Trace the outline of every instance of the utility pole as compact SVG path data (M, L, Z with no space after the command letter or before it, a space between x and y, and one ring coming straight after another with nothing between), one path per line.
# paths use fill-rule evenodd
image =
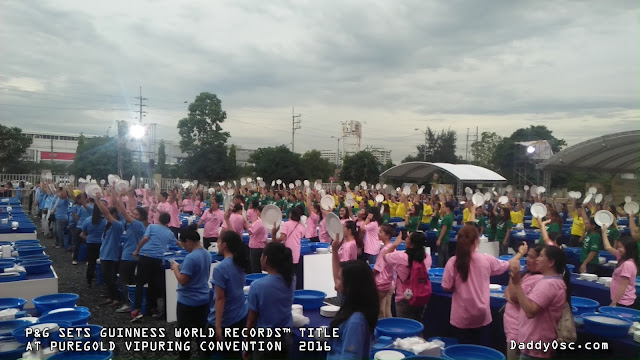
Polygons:
M470 139L473 140L472 143L478 141L478 127L476 127L476 134L474 135L470 135L469 132L469 128L467 128L466 143L466 154L465 159L468 163L469 157L469 143Z
M53 170L54 158L54 150L53 141L53 137L51 137L50 148L51 146L50 159L52 168Z
M292 109L292 144L291 142L292 148L292 152L294 152L295 138L295 130L300 129L300 125L301 121L299 118L301 117L301 114L295 115L295 112L293 106Z
M338 167L339 169L340 163L340 144L341 138L336 136L331 136L331 138L333 138L337 140L337 144L336 161L336 167Z
M140 85L140 93L139 97L134 97L134 98L139 100L139 104L134 104L139 106L139 123L142 123L142 119L145 113L146 114L148 113L145 111L143 111L143 106L148 106L144 104L143 105L143 101L148 100L148 98L142 96L142 92L141 87Z

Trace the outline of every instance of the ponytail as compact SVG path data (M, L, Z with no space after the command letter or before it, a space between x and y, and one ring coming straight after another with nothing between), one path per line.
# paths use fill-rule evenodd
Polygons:
M271 242L263 249L263 254L266 258L266 262L282 276L285 282L286 287L289 288L292 286L293 278L293 260L291 250L281 243Z
M543 250L545 254L548 259L554 261L554 270L560 275L562 275L564 282L566 286L566 299L567 303L571 306L571 291L570 272L567 266L567 258L565 253L563 249L559 247L555 246L546 246Z
M180 241L183 242L191 241L194 242L199 242L200 240L200 236L197 230L197 225L194 223L190 224L185 230L180 233Z
M473 225L464 225L457 234L456 259L455 267L464 283L467 281L469 274L471 257L475 243L478 238L478 229Z
M406 253L409 259L408 267L411 268L414 261L422 263L426 257L425 247L426 239L424 233L420 232L415 232L411 234L409 239L412 246L406 249Z
M247 274L250 270L250 264L248 255L247 246L243 243L241 238L239 234L234 231L224 231L218 240L225 243L228 251L233 254L233 260L234 264L241 268Z

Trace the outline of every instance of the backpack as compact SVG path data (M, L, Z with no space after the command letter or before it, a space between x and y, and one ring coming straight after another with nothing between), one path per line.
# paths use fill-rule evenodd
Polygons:
M570 305L566 303L561 316L556 326L556 339L560 342L575 342L577 339L577 334L574 320Z
M408 290L412 295L409 299L407 299L410 306L423 306L428 303L432 294L432 289L430 280L425 266L423 262L414 261L412 264L408 280L410 280Z

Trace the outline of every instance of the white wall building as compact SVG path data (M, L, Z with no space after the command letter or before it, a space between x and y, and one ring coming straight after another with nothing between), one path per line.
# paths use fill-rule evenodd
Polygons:
M368 151L373 154L373 155L380 163L384 165L387 161L391 160L391 150L386 150L382 148L370 148L366 150Z

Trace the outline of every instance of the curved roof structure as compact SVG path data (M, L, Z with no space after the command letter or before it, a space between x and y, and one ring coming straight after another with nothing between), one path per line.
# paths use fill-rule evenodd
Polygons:
M538 165L539 169L546 171L562 170L563 171L597 171L621 173L628 173L637 172L640 168L640 130L634 130L606 135L588 140L572 146L552 156Z
M479 166L464 164L436 163L421 162L409 162L398 165L387 170L380 175L381 178L389 179L392 178L401 179L422 180L435 171L440 170L450 174L461 182L474 182L478 183L493 182L505 182L505 178L493 171Z

